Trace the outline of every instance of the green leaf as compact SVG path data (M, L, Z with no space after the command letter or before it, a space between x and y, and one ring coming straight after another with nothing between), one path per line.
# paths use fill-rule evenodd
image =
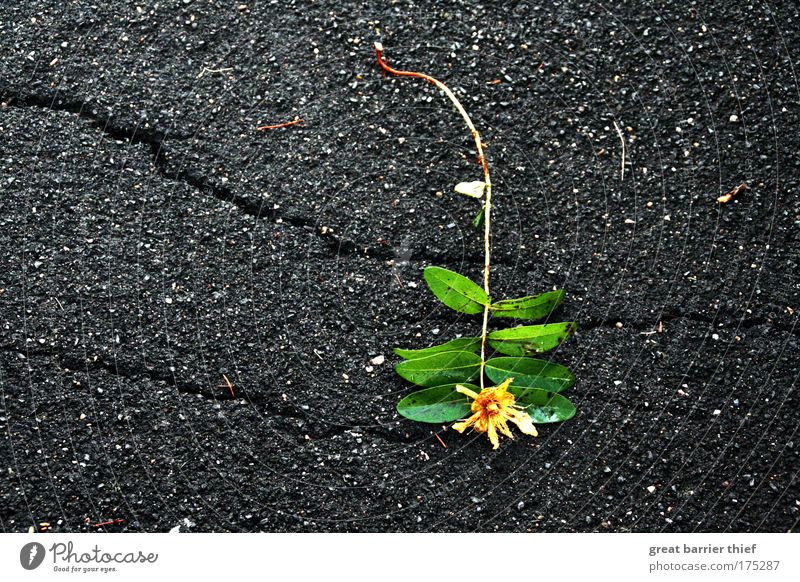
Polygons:
M566 421L572 418L576 412L576 408L573 403L559 394L540 389L521 386L512 386L508 389L516 398L516 403L524 408L535 424L542 424Z
M485 181L475 181L471 182L462 182L457 184L454 188L456 192L467 196L479 199L483 196L486 185Z
M424 271L424 277L432 292L447 306L457 311L468 314L475 314L482 313L486 305L490 304L490 298L481 287L465 277L452 271L438 267L427 267Z
M480 229L483 224L485 217L485 205L481 207L481 208L474 218L472 222L476 229Z
M557 290L544 293L539 295L501 301L492 304L490 308L493 316L500 318L539 319L545 317L553 311L563 300L564 294L563 290Z
M471 412L471 400L467 396L457 392L454 383L424 389L413 393L400 400L397 406L398 413L405 417L415 421L431 423L443 423L455 421L465 417ZM464 386L478 393L481 389L473 384L463 383Z
M481 342L481 337L466 337L452 340L448 342L426 348L416 350L395 348L394 352L399 356L406 359L416 359L432 355L436 353L448 351L464 351L475 352L480 348Z
M516 327L492 332L488 337L491 347L503 354L513 356L521 356L545 352L555 347L573 335L577 329L577 324L573 322L563 322L559 323Z
M508 378L515 378L514 383L519 385L547 390L553 392L561 392L573 386L575 381L574 375L564 366L538 359L523 357L500 357L490 359L486 362L485 373L495 384L499 384Z
M445 384L469 382L479 377L481 357L476 354L466 351L449 351L436 353L425 357L403 361L396 365L396 372L405 379L415 384L427 387L431 387Z

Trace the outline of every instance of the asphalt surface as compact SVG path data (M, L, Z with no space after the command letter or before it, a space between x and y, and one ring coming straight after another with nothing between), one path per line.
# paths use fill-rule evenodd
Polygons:
M391 2L182 2L29 2L0 5L0 531L496 531L791 531L800 519L798 366L800 267L800 89L797 78L800 15L794 2ZM385 78L374 63L372 41L381 40L392 65L435 75L457 91L484 137L495 183L494 292L508 298L561 287L568 295L556 316L580 323L578 335L552 355L577 373L575 419L491 449L485 437L406 421L394 406L412 388L394 373L392 347L423 347L480 329L477 318L450 313L425 289L421 268L436 264L479 279L483 261L480 235L470 226L475 203L450 192L456 182L481 178L462 121L436 89L418 80ZM258 132L256 127L298 118L302 124ZM716 198L742 183L748 186L725 205Z

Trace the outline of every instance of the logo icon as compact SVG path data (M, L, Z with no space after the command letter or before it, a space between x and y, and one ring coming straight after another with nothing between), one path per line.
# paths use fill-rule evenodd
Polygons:
M37 542L30 542L23 546L20 552L20 562L23 568L27 570L33 570L40 566L45 557L45 549L43 545Z

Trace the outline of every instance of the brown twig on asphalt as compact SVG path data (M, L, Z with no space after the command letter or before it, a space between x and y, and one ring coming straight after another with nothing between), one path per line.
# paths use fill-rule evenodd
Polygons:
M731 199L742 191L747 189L747 184L743 182L737 186L727 193L717 198L717 203L728 203Z
M227 376L223 374L223 378L225 382L225 384L221 384L216 386L218 388L227 388L230 392L232 397L235 398L235 394L233 389L234 385L228 378Z
M620 180L624 181L625 166L626 156L626 146L623 134L619 126L614 119L613 123L621 143L621 159Z
M267 125L259 126L255 129L258 131L262 131L281 128L295 125L303 123L303 119L299 117L295 117L292 121L271 125Z
M201 71L197 76L198 80L207 74L220 74L228 72L233 71L233 67L219 68L211 68L203 67Z

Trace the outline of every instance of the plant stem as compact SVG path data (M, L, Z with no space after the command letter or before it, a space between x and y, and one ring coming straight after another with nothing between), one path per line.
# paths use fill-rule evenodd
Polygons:
M376 42L375 47L378 65L387 73L393 75L420 78L433 84L445 94L461 115L470 131L474 141L479 163L483 168L485 186L484 219L484 251L485 257L483 279L483 287L486 294L490 297L491 243L491 210L492 186L488 163L485 157L480 136L467 112L455 95L445 84L431 76L423 73L399 70L392 68L383 57L383 48L381 43ZM484 375L486 359L486 346L488 333L489 305L484 306L481 340L481 351L480 384L482 390L485 386Z

